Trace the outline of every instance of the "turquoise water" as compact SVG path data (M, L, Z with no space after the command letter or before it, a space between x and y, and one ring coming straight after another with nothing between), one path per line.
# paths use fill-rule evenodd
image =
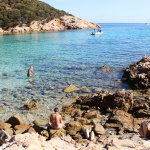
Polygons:
M0 52L0 87L1 93L0 98L6 102L6 98L8 103L0 106L5 108L8 114L8 108L15 113L18 111L23 111L19 109L24 103L41 98L38 102L41 104L41 110L49 110L57 105L61 105L62 101L66 101L71 94L66 95L63 91L69 84L73 84L79 88L87 86L93 93L97 88L102 89L107 89L111 91L121 88L130 89L127 84L121 83L121 78L123 71L130 63L138 61L145 55L150 55L150 26L143 24L100 24L103 26L102 30L104 34L92 36L90 34L94 29L86 30L80 30L43 33L24 34L6 35L0 36L0 45L1 43ZM32 64L34 72L36 76L27 79L27 70ZM104 65L109 66L111 72L104 72L100 67ZM42 94L47 92L49 94Z

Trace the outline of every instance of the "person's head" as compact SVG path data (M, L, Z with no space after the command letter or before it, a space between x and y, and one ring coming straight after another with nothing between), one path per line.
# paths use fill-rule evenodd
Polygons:
M58 108L56 107L54 110L54 112L59 112Z
M30 66L31 70L33 67L34 66Z

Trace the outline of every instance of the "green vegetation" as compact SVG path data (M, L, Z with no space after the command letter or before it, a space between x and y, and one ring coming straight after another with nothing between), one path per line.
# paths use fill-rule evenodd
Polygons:
M17 25L23 26L22 25L22 24L26 24L29 26L32 20L46 20L46 22L47 22L55 18L59 18L62 16L67 15L71 15L63 11L61 11L43 2L36 0L0 0L0 27L4 27L8 28L9 27L14 27Z

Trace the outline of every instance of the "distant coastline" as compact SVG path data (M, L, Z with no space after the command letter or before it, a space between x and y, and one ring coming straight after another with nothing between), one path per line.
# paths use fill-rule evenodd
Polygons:
M32 21L29 27L25 24L24 24L20 27L21 26L11 27L7 28L9 29L0 28L0 33L1 35L5 34L20 33L26 33L39 32L54 31L71 30L84 29L88 29L101 28L101 26L95 23L83 19L77 18L73 16L67 15L65 15L60 18L61 19L55 18L47 23L44 23L43 25L43 21Z

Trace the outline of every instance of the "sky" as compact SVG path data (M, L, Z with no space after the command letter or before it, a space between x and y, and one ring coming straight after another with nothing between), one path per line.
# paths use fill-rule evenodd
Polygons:
M150 21L150 0L40 0L50 5L57 9L66 11L67 12L74 15L76 17L88 20L95 23L145 23L149 21Z

